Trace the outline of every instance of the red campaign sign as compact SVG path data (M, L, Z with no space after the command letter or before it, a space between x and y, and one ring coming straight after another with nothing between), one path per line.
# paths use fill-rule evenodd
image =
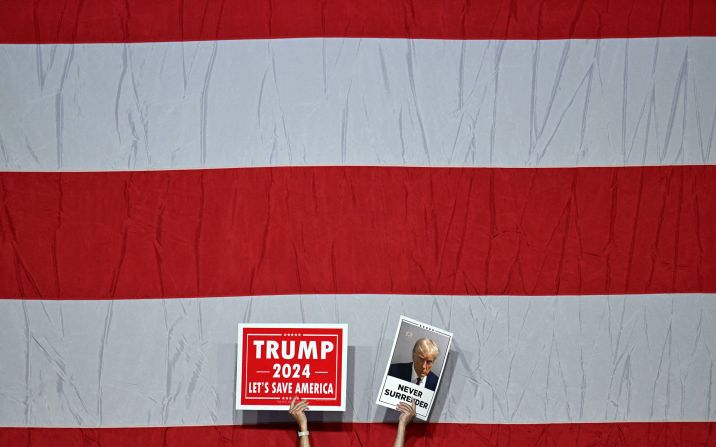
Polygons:
M345 411L345 383L347 348L347 326L343 324L311 324L295 325L273 324L239 324L238 333L237 364L236 409L259 410L286 410L293 396L309 400L312 409L327 411Z

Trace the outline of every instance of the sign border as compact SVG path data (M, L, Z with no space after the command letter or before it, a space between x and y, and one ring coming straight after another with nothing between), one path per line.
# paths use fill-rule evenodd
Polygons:
M243 328L274 328L297 329L341 329L343 333L341 369L341 391L340 395L341 401L341 406L315 406L312 411L346 411L347 369L348 347L348 325L344 323L292 323L288 324L278 323L238 323L237 342L236 377L235 400L235 410L264 410L287 411L290 405L265 405L243 404L241 390L243 366L241 362L243 352L242 348Z

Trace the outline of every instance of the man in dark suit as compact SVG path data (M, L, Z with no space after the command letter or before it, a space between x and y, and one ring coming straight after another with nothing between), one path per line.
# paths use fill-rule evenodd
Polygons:
M439 349L436 343L427 338L422 338L417 340L413 348L412 356L413 360L411 363L399 363L391 364L388 371L388 375L400 379L411 382L417 386L426 388L435 391L439 377L431 371L433 364L439 353Z

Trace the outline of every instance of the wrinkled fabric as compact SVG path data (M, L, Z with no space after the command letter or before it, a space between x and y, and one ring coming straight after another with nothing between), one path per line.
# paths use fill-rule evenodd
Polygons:
M345 167L280 168L101 173L1 173L0 190L5 206L0 221L6 230L0 245L0 296L55 299L159 298L317 293L399 293L453 295L542 295L715 292L716 284L716 243L716 166L541 169L472 169Z
M0 63L4 68L0 84L0 168L5 170L82 171L336 165L398 166L567 167L714 164L713 138L716 91L713 74L716 63L716 38L677 37L673 38L535 41L466 41L366 39L310 39L72 45L1 45Z
M430 418L430 423L515 423L655 421L713 421L716 417L713 395L716 329L716 294L675 294L564 296L555 297L517 296L335 295L322 294L228 298L70 301L0 300L0 357L4 359L0 374L0 424L12 426L101 427L251 424L285 419L285 413L234 410L237 323L347 323L348 329L347 410L343 413L321 413L325 421L380 422L396 413L374 404L386 369L399 316L406 315L455 333Z
M433 424L408 426L405 446L447 447L458 445L467 445L479 447L563 445L585 447L601 446L610 447L641 445L658 445L662 446L699 445L710 446L715 444L714 423L600 423L602 424L495 425ZM136 429L31 429L13 429L0 431L0 442L19 447L71 446L128 447L139 445L151 447L191 447L200 445L285 447L296 444L295 428L287 424L278 426L178 427L163 427ZM392 445L395 435L395 426L384 424L315 424L311 425L311 442L314 447L346 446L355 447Z
M61 2L9 0L0 15L0 317L0 446L291 445L296 438L286 413L235 411L236 325L240 322L333 322L349 324L347 412L309 413L314 446L391 445L396 413L373 404L399 314L407 315L456 334L429 424L410 425L407 446L502 445L713 445L716 279L716 170L713 150L716 119L716 3L709 1L394 1L147 1Z

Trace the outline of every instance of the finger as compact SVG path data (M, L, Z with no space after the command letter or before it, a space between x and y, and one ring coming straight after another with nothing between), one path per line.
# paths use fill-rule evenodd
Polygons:
M294 406L297 399L297 396L294 396L291 401L290 403L290 407L289 410L291 410Z
M401 402L397 405L397 407L396 409L402 413L409 413L411 410L411 408L407 403Z
M306 401L302 401L297 404L295 408L296 408L296 411L303 411L308 409L308 402Z

